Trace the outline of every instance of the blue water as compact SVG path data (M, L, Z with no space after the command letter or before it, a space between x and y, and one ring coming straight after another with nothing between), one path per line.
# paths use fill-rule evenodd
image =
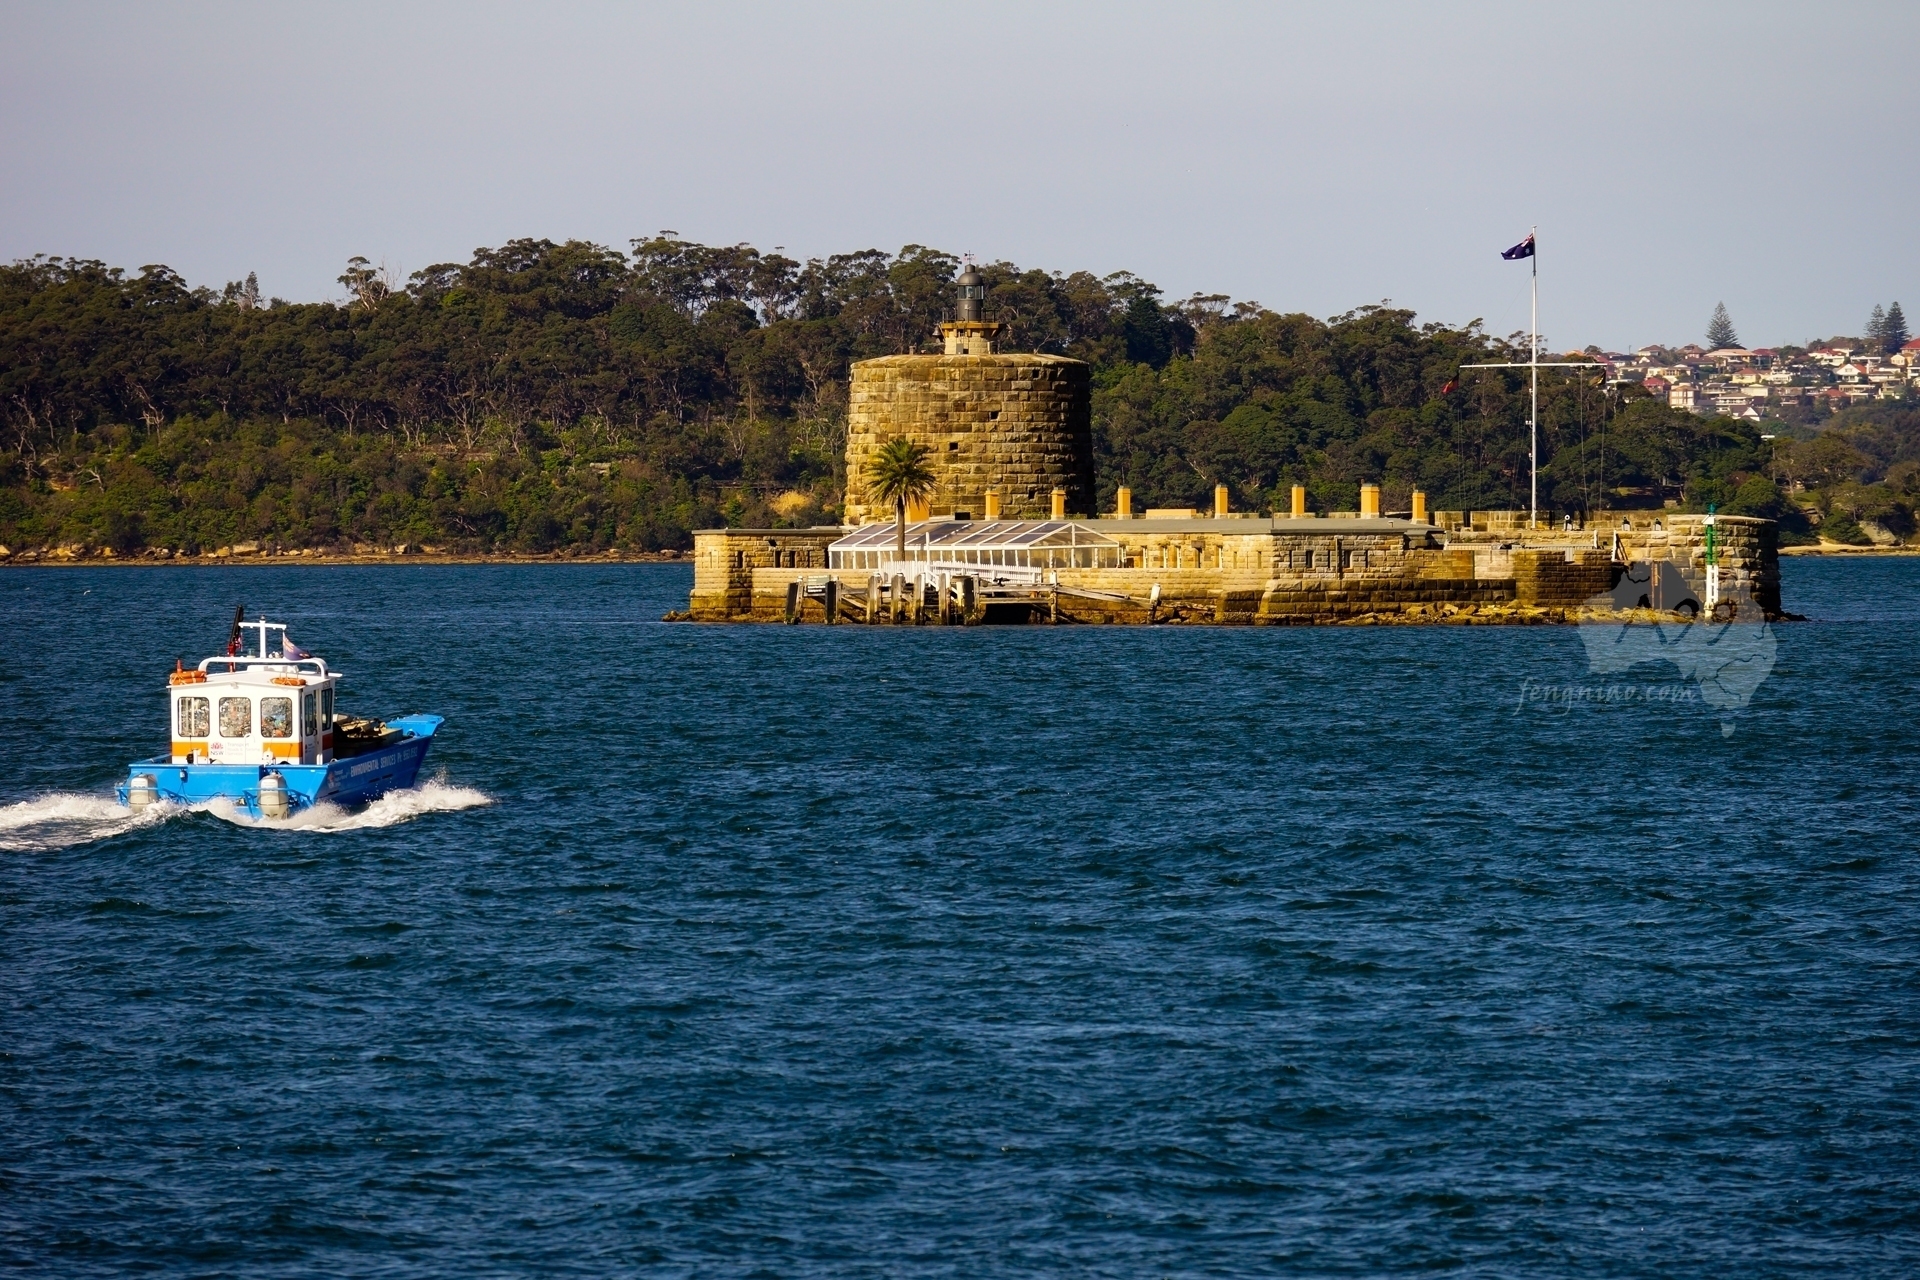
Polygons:
M717 628L659 624L689 586L683 566L83 569L0 572L0 1265L58 1276L724 1276L1913 1274L1920 1259L1920 873L1915 851L1920 560L1789 563L1786 604L1818 620L1779 628L1772 675L1731 715L1682 698L1551 706L1519 699L1524 682L1593 683L1575 629ZM446 715L423 792L295 830L255 829L203 812L135 823L103 799L128 760L162 745L161 674L212 649L240 599L349 672L346 710ZM1674 688L1664 665L1632 678Z

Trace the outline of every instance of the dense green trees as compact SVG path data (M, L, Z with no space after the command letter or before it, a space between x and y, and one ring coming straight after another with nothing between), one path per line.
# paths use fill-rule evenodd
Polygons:
M955 257L920 245L800 261L744 246L705 246L663 232L620 251L589 243L519 240L395 280L362 258L346 265L343 303L261 303L256 280L197 290L160 265L131 274L92 260L37 258L0 268L0 541L15 547L77 541L131 552L145 545L195 550L249 540L293 546L417 543L483 552L687 546L689 530L720 523L792 524L834 519L843 481L847 365L871 356L930 348L951 302ZM1124 482L1142 505L1207 506L1215 481L1228 484L1240 509L1267 509L1300 481L1321 508L1351 508L1361 480L1382 481L1389 510L1423 487L1435 508L1523 507L1527 490L1524 384L1513 371L1462 371L1460 365L1522 353L1478 329L1426 323L1383 302L1324 321L1207 295L1172 304L1134 275L1059 274L998 263L985 266L991 312L1010 326L1010 348L1072 354L1094 365L1094 422L1101 504ZM1751 427L1676 412L1575 373L1542 382L1542 495L1557 510L1713 500L1779 504L1750 486L1777 460Z

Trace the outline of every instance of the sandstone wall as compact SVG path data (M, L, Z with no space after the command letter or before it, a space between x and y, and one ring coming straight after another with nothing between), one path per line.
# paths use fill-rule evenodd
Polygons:
M735 529L702 531L695 534L693 587L688 608L697 621L724 621L748 618L754 611L753 574L756 569L784 568L822 572L828 562L827 547L843 533L838 527L778 530Z
M1533 606L1579 607L1597 596L1607 593L1613 584L1613 565L1608 551L1568 549L1532 550L1513 550L1510 556L1517 604Z
M1472 520L1459 522L1447 533L1448 547L1474 554L1477 577L1526 577L1522 564L1535 554L1570 556L1589 567L1577 582L1566 577L1568 570L1551 571L1560 581L1542 581L1537 590L1565 594L1599 581L1593 560L1666 561L1677 565L1693 593L1704 596L1706 575L1705 515L1662 511L1600 512L1572 530L1561 524L1526 530L1524 512L1474 512ZM1722 600L1753 603L1768 617L1782 612L1776 524L1762 518L1718 515L1715 528ZM1458 513L1444 512L1436 516L1450 518ZM1588 596L1605 591L1600 584ZM1553 603L1578 603L1557 598Z
M869 499L865 470L870 456L887 441L903 436L926 446L938 483L929 508L935 518L964 512L973 519L984 518L986 490L999 488L1004 518L1045 518L1050 512L1053 488L1066 489L1068 514L1091 515L1094 504L1088 365L1075 359L1039 354L1000 354L983 356L891 356L852 365L848 419L846 519L850 525L893 518L891 510Z

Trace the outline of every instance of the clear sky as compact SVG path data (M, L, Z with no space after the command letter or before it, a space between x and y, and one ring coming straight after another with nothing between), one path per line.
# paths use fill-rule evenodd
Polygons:
M218 285L257 270L265 292L301 301L341 294L334 280L354 253L410 271L519 236L590 239L617 247L664 228L707 243L748 242L797 257L916 243L1054 270L1135 271L1177 298L1201 290L1323 316L1385 298L1449 323L1481 317L1496 334L1527 327L1527 271L1496 252L1540 226L1543 332L1555 347L1697 341L1720 299L1750 346L1858 332L1876 301L1920 314L1920 4L1117 4L529 4L433 3L0 3L0 257L48 253L173 266L192 283Z

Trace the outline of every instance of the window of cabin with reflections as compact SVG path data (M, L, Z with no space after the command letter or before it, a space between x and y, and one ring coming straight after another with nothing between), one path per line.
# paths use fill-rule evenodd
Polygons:
M302 722L303 736L307 738L314 738L318 734L317 700L316 693L308 692L303 695L303 707Z
M210 703L207 697L183 697L178 700L177 713L177 737L183 739L202 739L208 736L210 720Z
M266 697L261 699L260 708L261 733L263 737L282 739L291 737L293 733L293 702L291 697Z
M251 699L244 697L224 697L219 700L219 724L221 737L230 738L244 738L251 734Z

